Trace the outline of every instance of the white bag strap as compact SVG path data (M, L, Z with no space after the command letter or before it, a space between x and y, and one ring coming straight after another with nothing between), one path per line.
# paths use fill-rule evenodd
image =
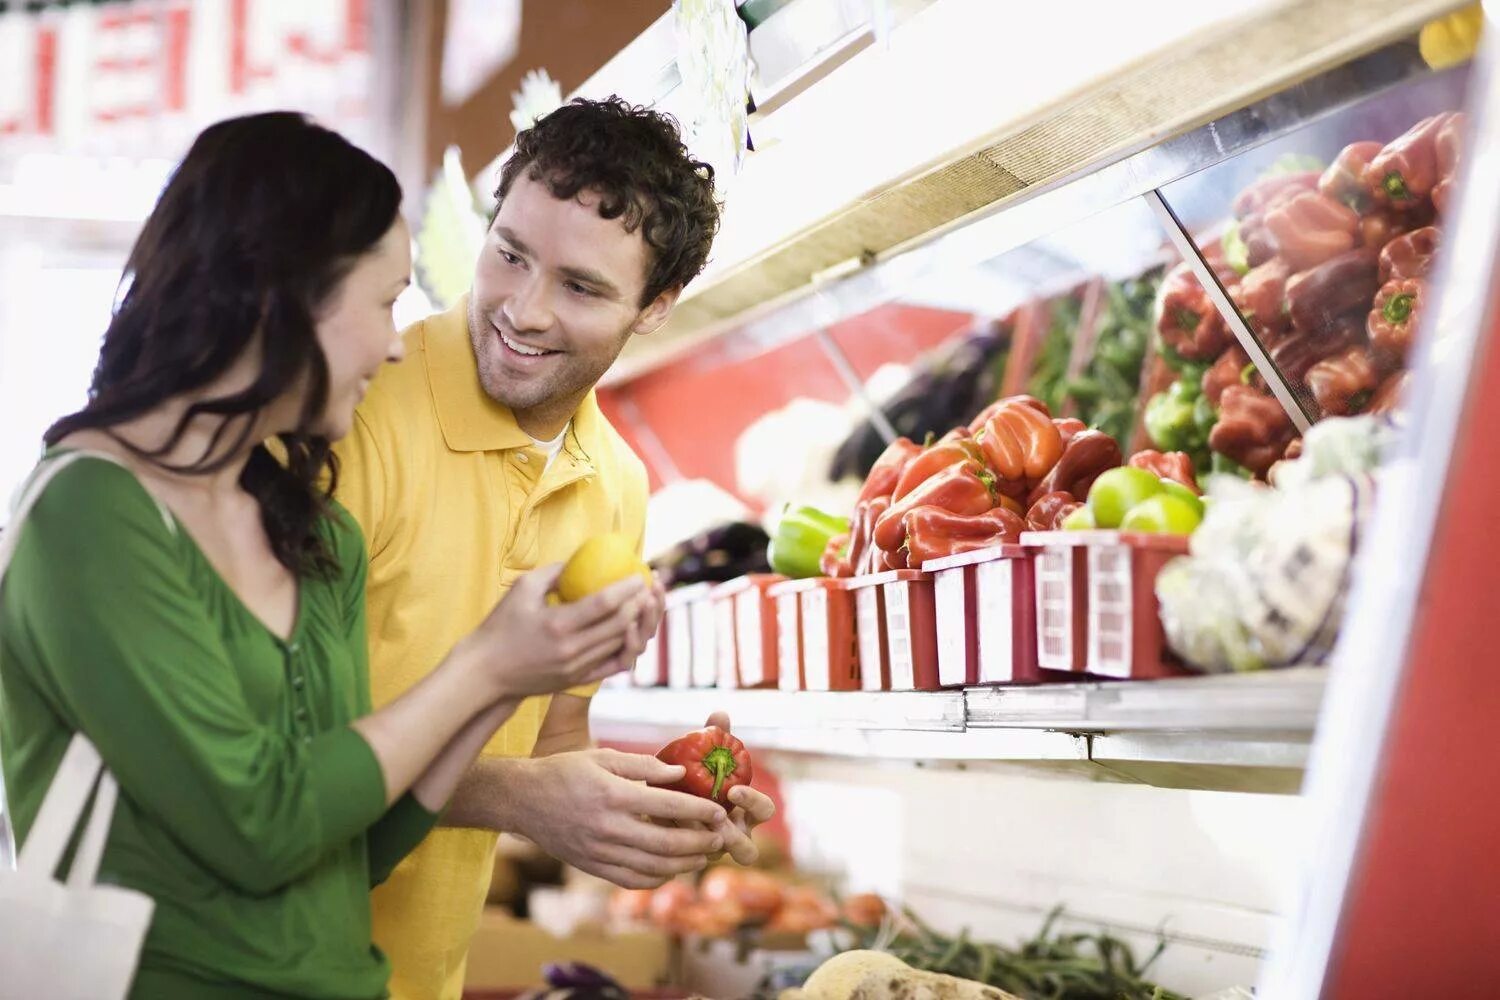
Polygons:
M17 870L39 879L51 879L83 814L85 805L102 767L102 761L95 747L81 734L75 734L66 751L41 806L32 828L19 854ZM112 813L114 803L112 794L109 806Z
M17 860L17 870L44 879L52 879L68 843L81 820L91 790L98 787L88 826L70 871L69 885L80 886L94 882L117 799L117 784L104 766L96 747L81 733L75 733L49 788L31 830ZM75 460L91 456L121 464L112 456L97 452L69 451L40 466L23 488L12 509L12 515L6 530L0 533L0 583L18 546L22 522L52 479ZM163 510L169 529L175 530L175 525Z

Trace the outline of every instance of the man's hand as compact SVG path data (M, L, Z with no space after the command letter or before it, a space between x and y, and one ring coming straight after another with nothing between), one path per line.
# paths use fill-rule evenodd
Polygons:
M726 851L737 864L750 865L758 859L758 850L752 842L750 835L754 828L770 820L775 814L775 805L769 796L749 786L741 785L729 790L727 797L732 808L723 822L712 829L723 836ZM732 731L728 713L715 712L706 721L705 726L716 726L727 733Z
M642 784L670 785L684 778L685 768L662 763L653 757L602 749L566 753L527 761L513 761L513 779L506 783L510 798L511 830L524 836L561 861L626 888L655 888L674 876L706 867L709 856L733 845L745 835L720 805L699 797Z

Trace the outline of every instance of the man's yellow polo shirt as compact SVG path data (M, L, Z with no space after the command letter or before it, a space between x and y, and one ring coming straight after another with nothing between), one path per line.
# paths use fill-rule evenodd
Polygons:
M354 430L336 448L340 463L337 498L360 521L370 552L367 599L372 696L377 709L400 695L437 665L486 616L517 576L538 566L565 560L586 537L608 530L643 539L647 480L643 464L603 416L591 392L575 415L561 451L550 464L507 409L482 392L468 332L466 301L405 331L406 359L381 371L356 415ZM373 896L375 940L392 962L391 992L396 1000L459 1000L466 957L490 881L497 834L482 830L438 828L402 862ZM530 756L551 699L529 698L483 749L486 756Z

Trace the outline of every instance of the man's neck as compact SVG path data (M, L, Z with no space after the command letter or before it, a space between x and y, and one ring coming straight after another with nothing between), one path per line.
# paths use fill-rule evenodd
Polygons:
M552 401L524 410L512 410L519 428L535 440L542 441L550 441L563 432L581 404L583 397L579 396L566 400Z

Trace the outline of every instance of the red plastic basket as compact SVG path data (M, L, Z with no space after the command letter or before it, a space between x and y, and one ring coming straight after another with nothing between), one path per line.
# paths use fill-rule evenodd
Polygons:
M718 682L720 687L762 688L778 686L778 634L775 602L768 596L767 589L787 578L774 574L750 574L718 585L712 592L715 609Z
M1066 673L1041 669L1037 663L1035 575L1034 552L1024 546L1008 544L927 562L923 570L934 571L940 678L945 686L953 686L961 675L965 684L1023 684L1070 679Z
M861 689L867 691L891 691L890 660L884 610L884 592L876 576L862 576L849 579L845 585L853 597L855 614L855 630L858 653L858 669Z
M1085 532L1058 531L1054 532L1026 532L1021 535L1021 544L1034 552L1035 619L1037 643L1036 659L1039 668L1077 673L1086 670L1086 643L1088 619L1087 551L1082 543Z
M1089 600L1087 671L1098 676L1136 679L1181 676L1191 673L1169 653L1154 589L1155 578L1169 560L1190 551L1187 536L1101 531L1087 533Z
M823 577L779 583L770 591L778 602L795 602L799 626L798 647L803 689L817 691L852 691L861 688L860 660L856 637L855 597L848 580ZM789 645L783 632L781 647L785 652Z
M879 590L881 605L880 624L883 628L885 679L889 690L938 690L936 619L933 598L933 581L930 574L915 570L895 570L854 579L849 585L855 589L860 633L861 674L865 660L866 642L864 636L869 598L862 595L869 590Z
M780 690L793 691L805 689L805 666L802 649L800 600L798 588L803 581L788 581L771 587L767 592L775 603L778 635L778 686Z

